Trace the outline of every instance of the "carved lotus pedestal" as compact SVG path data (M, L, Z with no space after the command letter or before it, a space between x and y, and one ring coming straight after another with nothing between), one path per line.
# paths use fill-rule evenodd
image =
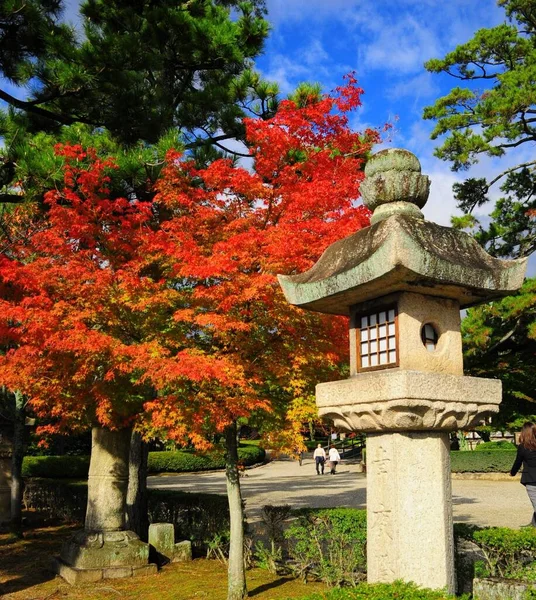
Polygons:
M498 412L501 395L501 381L435 373L394 369L381 372L359 374L347 380L317 385L317 403L320 415L333 419L336 426L347 430L367 432L367 489L374 491L367 494L367 560L368 580L372 582L391 582L396 579L411 581L423 586L455 590L454 567L449 431L472 427L491 414Z

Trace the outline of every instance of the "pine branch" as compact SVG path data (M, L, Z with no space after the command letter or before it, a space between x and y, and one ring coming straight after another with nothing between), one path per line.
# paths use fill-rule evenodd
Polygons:
M21 195L5 193L1 193L0 196L0 204L20 204L24 202L25 201L25 197Z
M531 161L519 164L502 172L492 180L491 180L487 186L488 190L498 181L508 174L523 168L531 166L536 165L536 159L535 161Z
M83 117L67 115L53 112L35 105L32 101L23 101L14 97L3 90L0 89L0 98L12 106L33 114L61 123L65 125L70 125L78 122L94 126L98 126L99 124Z

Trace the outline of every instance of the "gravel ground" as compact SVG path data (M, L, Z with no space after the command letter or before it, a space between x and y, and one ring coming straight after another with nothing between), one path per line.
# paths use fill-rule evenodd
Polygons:
M242 493L246 501L246 510L249 522L255 522L259 517L260 509L267 504L277 505L290 504L293 508L308 507L329 507L344 506L360 508L366 508L366 476L358 472L355 461L343 461L339 464L337 474L333 476L327 473L317 477L313 460L308 455L300 467L297 461L287 460L275 460L265 465L247 470L245 476L241 478ZM530 522L532 511L525 489L518 481L452 480L454 521L478 524L484 526L503 526L517 528ZM223 472L153 476L148 479L148 486L154 488L226 494L225 477Z

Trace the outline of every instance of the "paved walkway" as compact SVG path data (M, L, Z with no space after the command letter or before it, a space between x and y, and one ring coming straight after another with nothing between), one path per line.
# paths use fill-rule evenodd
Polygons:
M366 476L357 472L356 464L350 461L340 463L336 476L332 476L327 472L322 476L316 476L314 463L311 458L304 458L301 468L295 460L278 460L246 471L246 475L241 480L242 492L245 499L248 519L251 523L259 519L260 509L267 504L277 505L290 504L293 508L306 507L329 507L344 506L360 508L366 508ZM484 526L504 526L517 528L530 522L531 506L523 486L517 481L452 480L454 521L478 524ZM148 487L164 489L179 489L184 491L226 494L225 476L223 472L206 473L154 476L148 479Z

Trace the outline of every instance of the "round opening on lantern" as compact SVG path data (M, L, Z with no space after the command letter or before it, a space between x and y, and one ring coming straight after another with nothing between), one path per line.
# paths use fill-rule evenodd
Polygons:
M423 344L427 350L431 352L436 350L439 338L439 336L435 326L430 323L423 324L421 331L421 339Z

